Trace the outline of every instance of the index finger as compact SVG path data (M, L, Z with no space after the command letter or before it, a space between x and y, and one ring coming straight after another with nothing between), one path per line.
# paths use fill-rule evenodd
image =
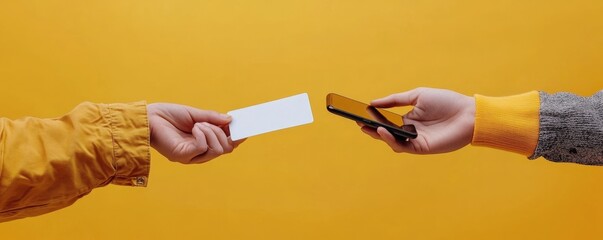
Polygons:
M412 153L414 153L413 152L409 145L409 142L401 142L396 139L391 133L384 128L380 126L377 130L377 133L383 141L387 143L392 150L397 153L407 152Z

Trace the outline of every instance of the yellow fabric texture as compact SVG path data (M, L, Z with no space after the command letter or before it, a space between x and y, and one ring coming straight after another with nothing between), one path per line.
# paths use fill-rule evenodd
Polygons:
M16 120L0 119L0 222L42 214L68 206L97 187L105 186L110 183L121 185L138 186L146 186L150 163L150 148L148 123L145 102L106 104L82 103L69 113L59 118L43 119L28 117Z
M517 95L502 97L490 97L479 95L475 95L476 105L476 111L473 140L472 138L472 144L478 146L484 146L522 154L528 157L532 155L538 142L539 126L539 111L540 103L539 94L536 90L526 93Z

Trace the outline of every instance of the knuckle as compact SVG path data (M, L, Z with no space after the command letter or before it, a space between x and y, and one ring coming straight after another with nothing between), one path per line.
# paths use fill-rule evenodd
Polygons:
M216 148L215 150L214 148L214 153L218 155L224 154L224 149L222 148Z
M232 153L234 149L234 147L233 146L229 146L225 148L224 151L226 153Z
M207 145L203 145L199 147L199 152L201 152L201 154L202 154L208 151L209 147Z

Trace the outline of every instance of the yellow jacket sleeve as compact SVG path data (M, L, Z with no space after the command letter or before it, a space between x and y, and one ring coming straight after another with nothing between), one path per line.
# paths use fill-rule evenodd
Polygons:
M480 95L475 95L476 105L476 113L475 118L474 133L472 141L472 145L490 147L513 152L529 156L533 154L538 142L539 126L539 111L540 103L539 94L536 90L525 94L503 97L488 97Z
M70 205L93 189L110 183L133 186L146 186L150 163L150 148L146 104L142 102L123 104L104 104L82 103L69 113L59 118L49 119L41 119L28 117L16 120L0 118L0 222L47 213Z

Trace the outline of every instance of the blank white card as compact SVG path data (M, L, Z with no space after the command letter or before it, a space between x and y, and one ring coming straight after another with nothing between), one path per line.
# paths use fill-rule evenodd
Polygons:
M300 94L240 109L231 111L226 114L232 116L232 121L229 126L230 130L231 138L234 141L245 138L265 133L288 128L306 124L313 122L313 117L308 95L307 93Z

